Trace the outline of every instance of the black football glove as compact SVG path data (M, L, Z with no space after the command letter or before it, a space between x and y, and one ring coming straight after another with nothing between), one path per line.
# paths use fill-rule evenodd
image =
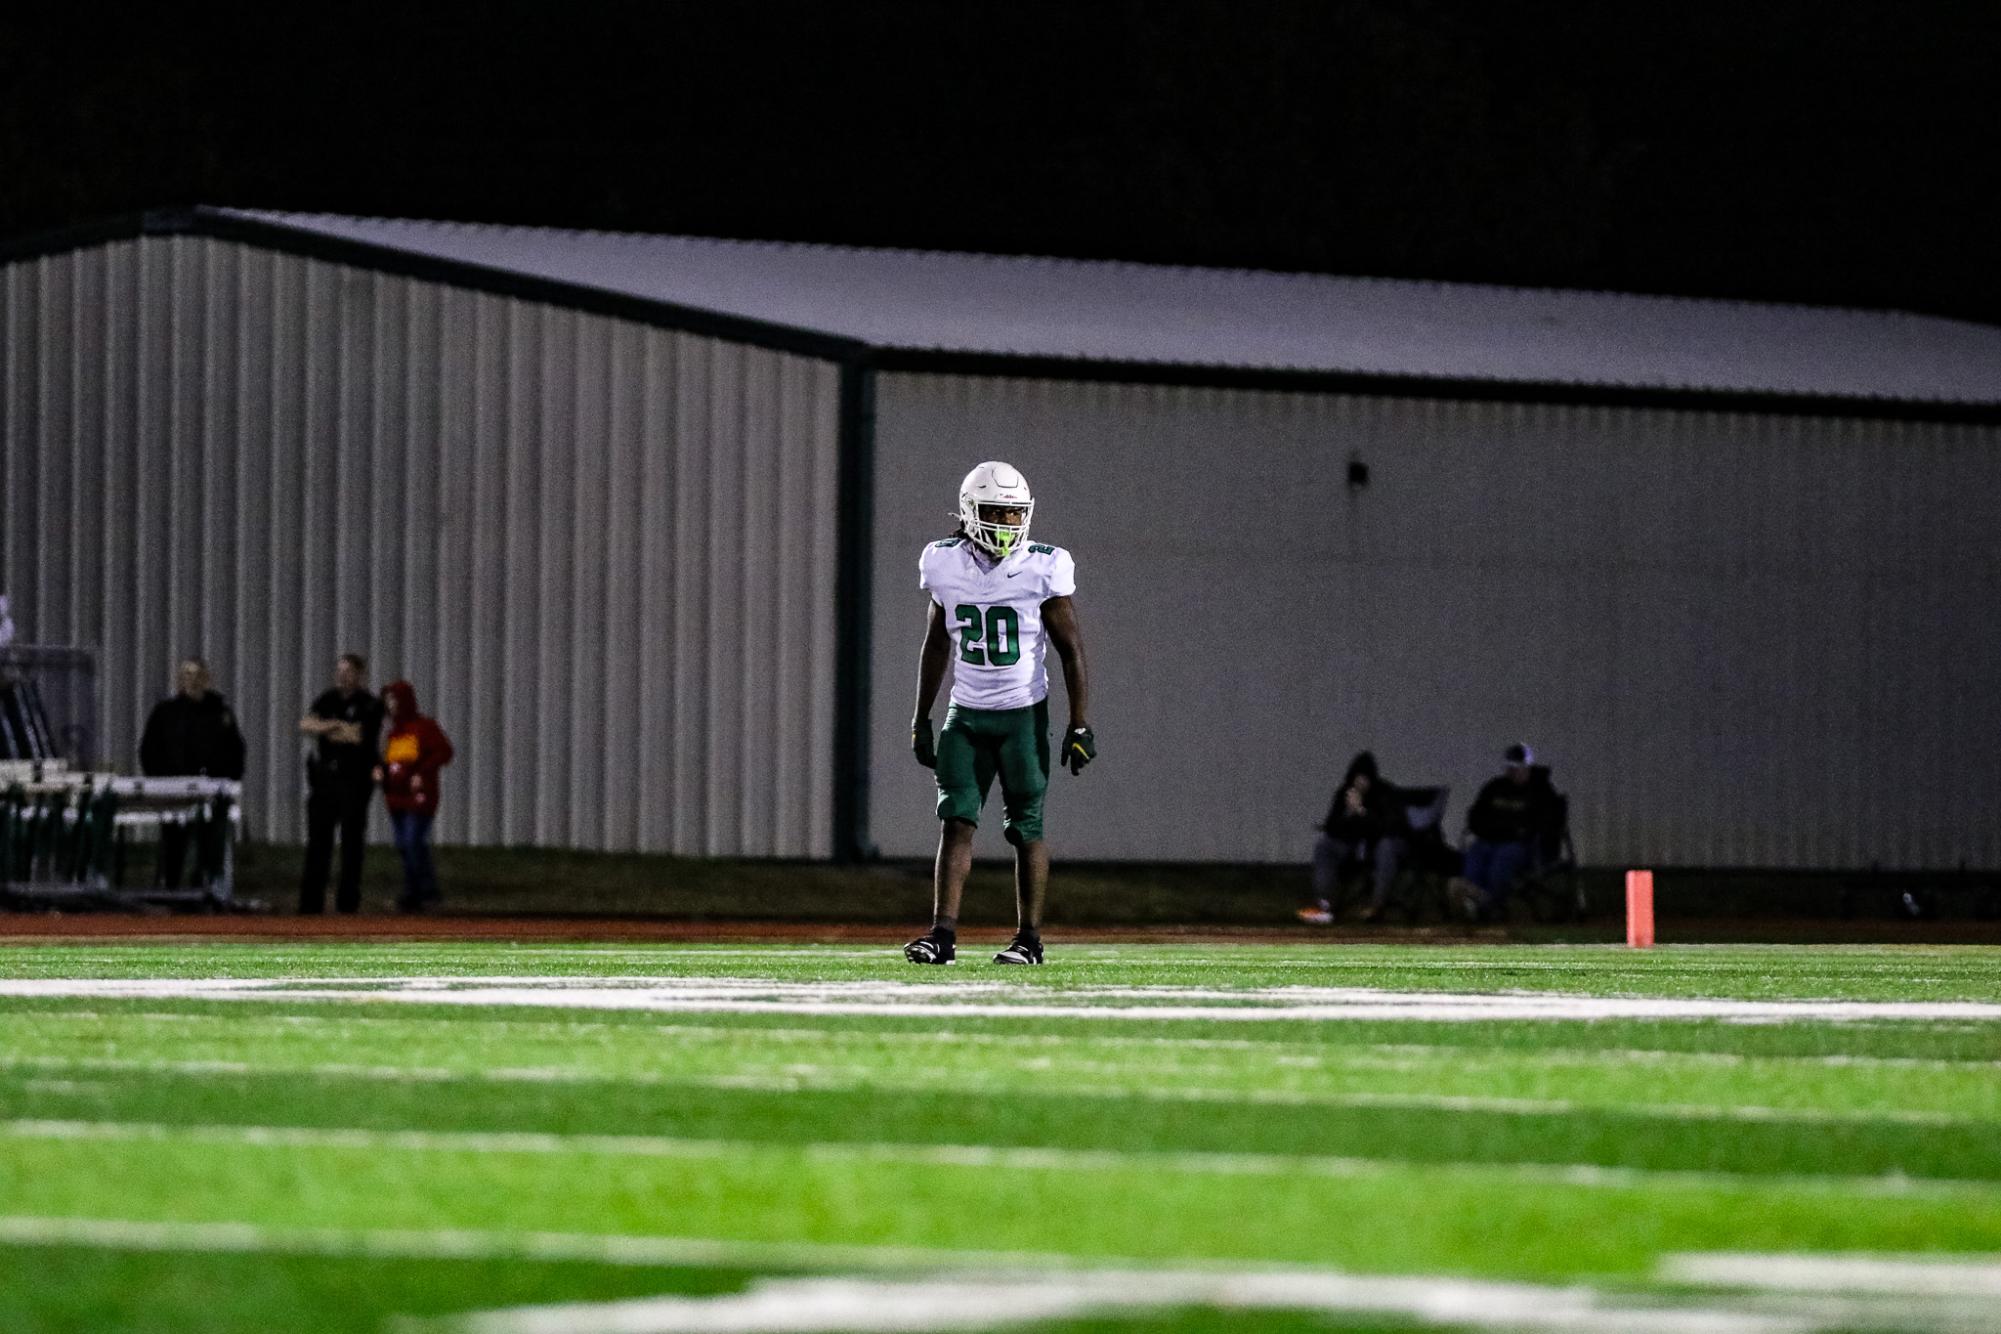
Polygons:
M1088 726L1071 727L1066 734L1062 749L1060 762L1068 766L1074 777L1096 756L1094 733Z
M931 721L928 716L914 721L912 728L911 742L913 754L919 763L925 767L936 769L936 753L933 738Z

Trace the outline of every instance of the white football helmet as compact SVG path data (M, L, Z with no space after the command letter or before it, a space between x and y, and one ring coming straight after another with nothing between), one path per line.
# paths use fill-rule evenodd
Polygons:
M959 516L964 533L976 546L997 558L1006 558L1027 541L1035 501L1025 477L1008 463L989 461L980 464L965 476L959 495ZM1002 524L982 517L981 510L990 507L1020 510L1022 518L1019 524Z

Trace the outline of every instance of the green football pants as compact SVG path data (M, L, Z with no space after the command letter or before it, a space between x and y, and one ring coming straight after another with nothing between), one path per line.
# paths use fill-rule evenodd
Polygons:
M975 825L996 774L1000 778L1003 802L1003 832L1009 842L1020 846L1043 838L1043 804L1049 776L1050 754L1047 699L1026 707L1008 710L980 710L951 705L936 746L937 813L940 819L957 819Z

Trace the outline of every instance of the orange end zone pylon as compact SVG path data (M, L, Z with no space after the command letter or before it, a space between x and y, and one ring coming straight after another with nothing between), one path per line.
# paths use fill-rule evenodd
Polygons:
M1627 924L1627 944L1633 948L1651 948L1655 942L1653 891L1653 873L1649 870L1628 870L1626 877Z

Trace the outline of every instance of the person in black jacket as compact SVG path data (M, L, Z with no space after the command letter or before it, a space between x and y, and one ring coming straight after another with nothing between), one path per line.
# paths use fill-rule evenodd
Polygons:
M1554 799L1546 778L1536 778L1534 751L1525 743L1515 743L1503 751L1504 772L1484 784L1468 814L1469 840L1465 848L1463 874L1450 883L1451 892L1469 918L1477 919L1503 910L1514 879L1530 862L1536 838L1548 824Z
M241 781L245 771L245 743L233 713L222 696L213 690L209 668L202 660L192 658L178 665L176 694L155 706L146 723L140 746L140 768L145 776L203 776ZM187 825L165 822L160 833L160 877L168 888L180 886L188 836Z
M1350 862L1365 861L1372 867L1371 897L1360 918L1370 922L1380 916L1387 902L1389 890L1408 848L1403 807L1393 784L1382 778L1372 752L1362 751L1353 758L1336 789L1316 843L1313 862L1313 901L1298 911L1302 921L1324 925L1333 921L1333 906L1342 870Z
M324 911L326 887L331 869L335 830L340 830L341 872L335 907L343 913L357 912L368 815L374 786L373 771L380 762L380 735L384 709L376 697L365 689L366 660L356 653L345 653L337 660L334 687L316 698L299 724L299 732L317 739L307 762L308 792L308 844L301 886L300 913L313 915Z

